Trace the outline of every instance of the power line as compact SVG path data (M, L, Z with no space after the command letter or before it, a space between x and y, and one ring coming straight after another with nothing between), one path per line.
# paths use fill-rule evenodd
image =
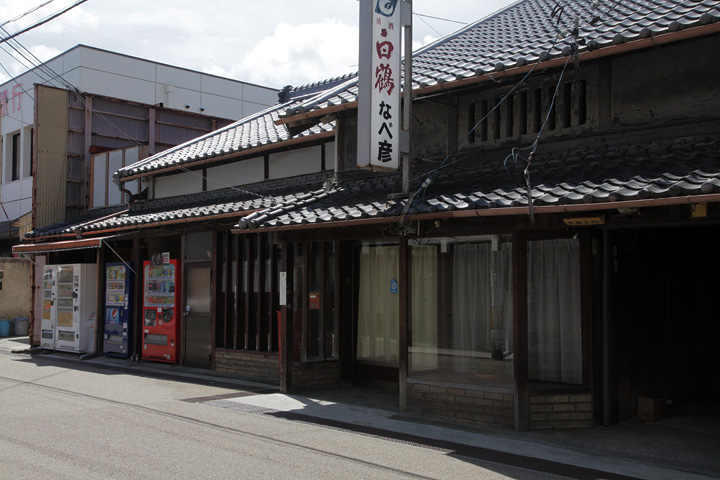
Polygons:
M415 15L419 17L423 17L432 19L437 20L464 25L468 25L468 23L466 22L458 21L440 17L422 14L413 12L413 15Z
M49 4L53 2L55 0L49 0L45 2L11 19L4 22L4 23L0 24L0 27L4 26L8 24L16 21L32 13Z
M6 42L18 36L42 25L58 17L80 5L88 0L79 0L73 4L54 14L47 17L46 18L19 31L14 33L8 37L0 39L0 43Z

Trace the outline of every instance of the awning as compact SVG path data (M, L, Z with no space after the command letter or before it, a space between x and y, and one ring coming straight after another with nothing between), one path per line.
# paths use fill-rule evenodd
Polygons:
M95 248L100 248L105 240L113 237L111 236L104 236L106 237L101 237L63 241L41 243L16 245L12 247L13 254L24 253L41 253L84 249Z

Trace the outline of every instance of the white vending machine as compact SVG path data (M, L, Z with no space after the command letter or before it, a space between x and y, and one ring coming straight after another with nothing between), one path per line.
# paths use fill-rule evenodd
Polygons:
M94 326L97 297L97 266L93 264L73 264L69 265L48 265L44 266L43 283L43 312L41 322L41 347L50 349L81 353L95 350Z

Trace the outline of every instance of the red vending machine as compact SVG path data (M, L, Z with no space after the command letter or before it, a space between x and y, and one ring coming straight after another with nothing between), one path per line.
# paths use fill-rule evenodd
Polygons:
M143 333L142 358L145 359L173 363L177 362L178 342L178 293L177 260L164 259L157 261L144 261L144 274Z

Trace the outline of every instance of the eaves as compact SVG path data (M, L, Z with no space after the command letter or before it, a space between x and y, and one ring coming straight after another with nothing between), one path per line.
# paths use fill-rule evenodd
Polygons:
M408 223L419 221L430 221L448 219L466 219L484 217L513 216L528 215L529 209L526 205L517 207L504 207L455 211L437 212L422 214L411 214L402 218L398 216L336 221L318 222L299 225L278 226L255 228L238 228L230 229L231 233L240 235L253 233L272 232L284 232L324 228L337 228L398 223L402 221ZM546 206L533 206L534 215L562 213L578 213L610 210L642 208L720 202L720 194L708 194L704 195L688 195L669 198L665 198L582 204L577 204Z

